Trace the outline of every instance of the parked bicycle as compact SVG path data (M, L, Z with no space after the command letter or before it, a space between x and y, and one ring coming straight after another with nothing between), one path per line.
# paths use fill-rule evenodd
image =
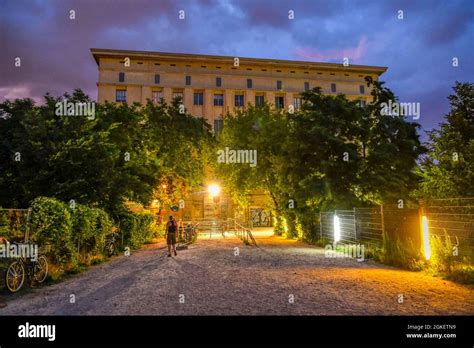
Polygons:
M118 249L120 235L118 233L114 232L106 237L106 241L105 245L104 250L107 256L111 256L115 255Z
M30 280L31 285L44 282L48 274L48 263L46 257L42 255L38 255L35 261L31 258L21 257L10 263L5 273L5 285L8 291L12 293L18 292L24 284L26 277Z

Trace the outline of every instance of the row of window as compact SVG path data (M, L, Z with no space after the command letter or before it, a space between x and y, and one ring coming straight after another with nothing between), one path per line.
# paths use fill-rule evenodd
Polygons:
M204 105L204 93L200 92L195 92L193 96L193 104L199 106ZM245 98L244 94L236 94L234 97L234 107L243 107L245 104ZM116 102L126 102L126 90L122 89L116 89ZM224 106L224 94L215 93L213 102L214 106ZM152 91L152 101L156 103L162 101L163 97L163 92L159 91ZM285 108L285 98L282 96L275 96L275 106L278 108ZM255 106L263 106L265 102L265 98L264 95L255 95ZM295 108L300 108L302 104L301 97L294 97L294 104L293 104ZM174 98L179 98L183 99L183 92L174 92L172 96L174 100Z
M125 72L119 72L119 82L125 82ZM216 77L216 87L222 87L222 77ZM282 90L282 81L277 79L276 84L276 90ZM185 76L185 85L190 86L191 84L191 76ZM252 89L253 87L253 79L247 79L247 88ZM160 84L160 75L155 73L154 82L156 84ZM331 82L331 92L336 93L337 91L336 84ZM360 94L365 94L365 86L360 84L359 89ZM309 82L304 82L304 90L307 92L310 88Z

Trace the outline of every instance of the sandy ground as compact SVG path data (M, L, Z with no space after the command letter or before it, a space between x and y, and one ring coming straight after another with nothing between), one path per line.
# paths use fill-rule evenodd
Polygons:
M371 262L361 262L348 258L326 258L323 249L272 236L267 233L256 233L258 247L245 246L241 241L233 237L212 239L201 238L187 250L178 251L178 257L168 258L163 242L151 245L128 256L118 256L107 263L95 266L86 272L70 278L60 283L13 296L6 296L7 307L0 309L0 315L224 315L412 315L474 315L474 288L460 285L423 274L396 269ZM75 295L75 303L70 303L71 295ZM403 303L399 303L399 295L403 295Z

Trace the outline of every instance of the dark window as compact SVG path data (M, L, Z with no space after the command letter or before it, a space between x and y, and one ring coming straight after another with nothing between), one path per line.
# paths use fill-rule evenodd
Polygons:
M337 84L333 83L331 85L331 92L335 93L336 91L336 85Z
M156 103L162 102L163 98L163 92L161 91L152 91L152 100L155 104Z
M304 90L307 91L310 89L309 84L309 82L305 82L304 85Z
M279 90L283 89L282 88L282 81L278 80L276 86L278 87L275 87Z
M124 82L125 78L125 73L123 72L119 72L119 82Z
M223 94L214 94L214 106L223 106L224 104L224 98Z
M247 79L247 88L252 88L252 79Z
M365 94L365 86L363 85L361 85L359 86L360 90L360 94Z
M221 82L222 82L220 77L216 77L216 85L217 87L221 87Z
M296 109L300 109L302 105L302 102L301 97L294 97L294 108Z
M185 84L187 85L191 85L191 76L186 76L185 79Z
M279 109L284 108L284 97L282 96L275 96L275 107Z
M116 102L126 102L126 90L116 90Z
M262 95L259 95L255 96L255 105L258 106L263 106L264 104L264 96Z
M157 84L160 84L160 76L159 74L155 74L154 80L155 82L153 83Z
M242 95L235 95L235 105L236 107L240 107L244 106L244 95L240 94Z
M223 126L224 120L222 119L215 119L214 122L214 130L215 134L217 134L221 133Z
M198 92L194 93L194 105L203 105L203 93L201 92Z

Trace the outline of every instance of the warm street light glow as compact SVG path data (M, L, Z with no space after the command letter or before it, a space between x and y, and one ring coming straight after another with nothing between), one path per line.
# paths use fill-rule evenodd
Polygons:
M338 242L340 239L340 221L338 216L336 215L334 215L334 242Z
M429 260L431 255L430 245L429 240L429 231L428 220L426 216L422 216L422 233L423 241L424 253L426 260Z
M209 184L208 190L211 197L217 197L219 194L221 189L219 185L215 184L211 184L210 186Z
M167 186L166 184L162 184L161 186L164 190L165 188L166 190Z

